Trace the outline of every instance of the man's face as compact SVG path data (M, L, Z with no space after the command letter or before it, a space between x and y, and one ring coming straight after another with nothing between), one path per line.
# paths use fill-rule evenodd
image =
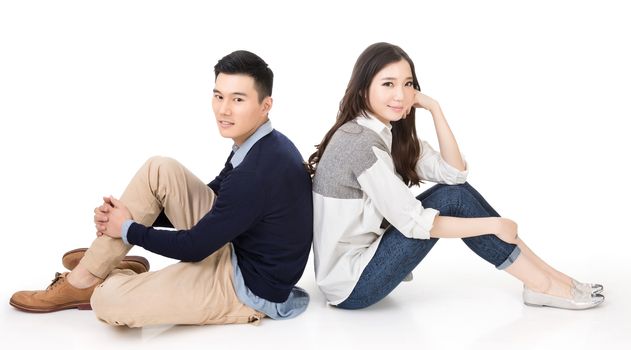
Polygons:
M220 73L216 79L213 91L212 106L216 119L218 128L220 133L223 137L230 138L239 146L250 136L255 132L258 127L267 121L267 115L272 105L272 99L268 96L259 103L258 93L255 87L255 83L254 78L241 74L228 74Z

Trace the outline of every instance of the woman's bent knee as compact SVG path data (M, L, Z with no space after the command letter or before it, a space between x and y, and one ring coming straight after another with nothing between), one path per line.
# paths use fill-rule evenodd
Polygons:
M444 185L435 192L435 194L439 194L443 199L452 199L457 200L462 199L463 195L467 195L471 192L466 188L467 184L449 185Z

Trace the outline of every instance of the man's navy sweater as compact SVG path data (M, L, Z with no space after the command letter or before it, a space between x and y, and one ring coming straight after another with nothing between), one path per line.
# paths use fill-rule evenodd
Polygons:
M291 141L278 131L274 130L254 144L242 162L234 170L230 162L232 152L223 170L209 185L217 195L213 208L191 230L169 231L159 230L134 223L129 227L127 238L129 242L161 255L189 262L201 261L227 243L232 242L246 286L258 296L273 302L284 302L292 289L302 275L307 262L312 239L313 229L311 180L303 164L302 157Z

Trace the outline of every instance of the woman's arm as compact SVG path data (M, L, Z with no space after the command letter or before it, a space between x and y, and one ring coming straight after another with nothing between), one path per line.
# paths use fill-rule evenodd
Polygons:
M435 216L432 229L430 231L430 236L440 238L460 238L476 236L487 234L494 234L504 241L508 243L516 244L517 240L517 224L513 221L509 219L498 217L474 218L466 218L443 216Z
M440 153L442 157L448 164L461 171L465 171L465 164L462 158L457 142L443 114L441 107L437 101L417 90L413 107L427 109L432 114L440 149Z
M476 236L487 234L494 234L504 241L508 243L516 244L517 230L517 224L509 219L496 217L478 218L464 218L444 216L436 216L430 234L431 237L448 238L460 238ZM417 90L413 107L426 109L430 112L433 118L439 144L441 157L451 166L461 171L465 171L465 165L456 140L445 118L439 103L435 100Z
M421 202L413 196L408 187L396 176L389 153L383 150L373 147L370 151L374 156L369 158L375 163L361 172L357 180L363 191L370 198L372 203L388 222L399 230L406 237L418 239L427 239L431 237L458 238L476 236L487 234L495 234L501 239L509 243L514 243L517 235L517 225L511 220L498 217L476 218L464 218L445 216L440 216L437 210L423 207Z

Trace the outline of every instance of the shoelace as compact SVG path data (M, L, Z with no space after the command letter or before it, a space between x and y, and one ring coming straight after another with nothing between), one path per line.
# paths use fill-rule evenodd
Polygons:
M57 272L55 274L55 278L53 279L51 283L47 288L47 290L50 290L53 289L56 285L60 284L58 282L62 280L64 277L65 276L61 273Z

